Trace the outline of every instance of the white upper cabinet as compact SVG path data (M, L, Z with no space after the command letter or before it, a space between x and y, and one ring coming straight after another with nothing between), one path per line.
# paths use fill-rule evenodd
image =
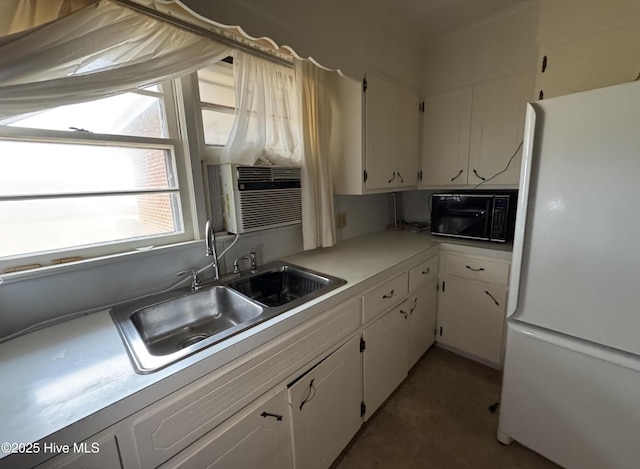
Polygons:
M472 87L466 87L432 96L425 100L425 110L423 124L422 181L422 185L433 186L459 185L467 183L467 175L469 151L469 142L471 125Z
M419 151L420 114L418 93L386 76L370 72L362 83L333 73L327 81L332 113L332 124L330 148L334 193L351 195L386 192L415 188L417 183Z
M471 120L471 134L469 148L469 164L468 183L474 185L495 176L489 184L518 185L522 151L518 148L523 138L526 102L533 100L535 76L528 72L487 82L474 86Z
M519 182L521 151L518 147L523 138L525 104L534 99L534 88L535 74L531 71L489 81L432 96L425 101L425 114L423 130L422 171L422 185L428 187L477 185L486 181L487 186L516 186Z

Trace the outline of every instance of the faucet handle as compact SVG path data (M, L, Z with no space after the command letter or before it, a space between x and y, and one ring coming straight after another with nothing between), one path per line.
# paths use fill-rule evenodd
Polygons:
M244 256L235 259L233 265L233 273L235 274L239 274L240 272L239 265L239 261L242 260L248 260L249 258L249 256Z
M192 291L193 291L197 290L200 286L200 281L195 270L188 269L188 270L181 271L177 273L176 272L176 276L191 275L191 287Z
M256 252L254 248L251 248L250 252L251 272L256 274L258 265L257 264L257 259Z

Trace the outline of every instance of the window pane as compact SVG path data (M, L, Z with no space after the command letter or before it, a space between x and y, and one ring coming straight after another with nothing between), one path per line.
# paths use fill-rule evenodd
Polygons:
M124 191L144 189L159 189L176 188L176 180L171 152L167 149L139 148L34 142L4 141L0 139L0 196L16 195L53 194L85 192Z
M201 101L208 103L222 105L234 108L236 107L234 88L232 65L223 62L197 71L198 76L200 96Z
M72 131L72 128L82 129L95 133L164 138L167 134L166 122L162 98L132 93L126 93L111 97L79 104L64 106L11 119L4 125L31 128Z
M99 197L83 197L0 202L0 218L3 222L0 232L0 257L51 251L75 247L103 244L126 239L151 237L161 235L184 232L179 211L179 196L174 193L153 194Z
M234 113L227 113L210 110L203 110L202 113L205 138L205 143L208 145L225 145L230 134L235 117Z

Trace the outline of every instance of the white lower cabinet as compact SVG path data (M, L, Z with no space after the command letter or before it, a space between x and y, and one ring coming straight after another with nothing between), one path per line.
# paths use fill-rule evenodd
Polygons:
M438 341L497 367L501 366L501 358L505 318L506 288L462 279L450 278L445 278L442 282L438 311Z
M415 364L435 341L436 318L437 312L437 281L435 278L409 297L408 304L410 324L409 345L409 369Z
M362 395L362 363L359 336L353 338L309 371L295 381L289 388L289 399L292 415L295 463L296 469L323 469L329 467L359 429L362 423L361 409Z
M164 468L174 468L259 469L282 469L293 468L291 429L287 396L287 389L284 387L279 390L268 394L249 406L167 462L159 467Z
M365 421L372 415L403 380L407 375L409 364L409 303L406 301L385 314L363 330L364 350L364 402L366 406Z

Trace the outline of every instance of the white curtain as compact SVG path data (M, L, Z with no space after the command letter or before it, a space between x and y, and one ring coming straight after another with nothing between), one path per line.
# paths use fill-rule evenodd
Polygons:
M221 157L222 162L248 165L261 164L271 164L299 166L301 161L299 110L299 104L293 71L287 67L237 50L234 54L234 83L236 99L235 121Z
M335 245L335 234L333 194L329 156L329 147L331 127L331 108L326 89L326 71L306 60L295 60L296 81L300 97L303 147L302 168L302 214L303 246L305 250Z
M0 39L0 119L68 104L72 104L114 95L187 74L232 54L230 47L171 25L107 0L103 0L50 23Z

